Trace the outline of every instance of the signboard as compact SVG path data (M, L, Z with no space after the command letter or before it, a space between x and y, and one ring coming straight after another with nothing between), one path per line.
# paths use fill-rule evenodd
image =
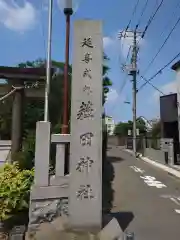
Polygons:
M102 33L102 29L101 22L88 20L81 21L76 21L74 25L74 34L72 76L71 120L70 171L69 215L69 220L71 227L78 228L88 228L90 227L101 228L102 216L102 146L102 73L103 50Z

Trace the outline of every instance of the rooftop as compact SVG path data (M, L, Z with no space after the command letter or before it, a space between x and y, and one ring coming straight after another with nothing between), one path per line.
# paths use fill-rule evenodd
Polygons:
M45 67L37 68L28 68L12 67L8 67L0 66L0 78L3 79L11 79L28 80L33 80L35 81L40 80L44 80L46 75L46 69ZM51 69L51 73L53 76L54 69Z

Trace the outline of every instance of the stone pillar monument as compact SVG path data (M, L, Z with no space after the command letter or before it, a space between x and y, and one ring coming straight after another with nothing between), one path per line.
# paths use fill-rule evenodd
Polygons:
M74 229L84 230L87 229L99 230L101 228L102 214L102 109L102 72L103 50L102 26L100 21L82 20L84 21L76 21L74 25L73 54L72 77L71 127L70 168L69 201L69 220L70 226Z

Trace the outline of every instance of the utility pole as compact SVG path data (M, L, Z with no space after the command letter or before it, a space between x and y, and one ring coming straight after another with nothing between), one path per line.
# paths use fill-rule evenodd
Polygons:
M134 31L130 31L120 32L119 34L119 38L120 38L132 37L132 33L133 35L132 53L131 64L129 67L128 65L124 67L128 70L128 75L130 75L133 77L132 82L132 94L133 104L132 108L133 116L133 148L134 156L136 156L136 148L137 144L136 131L136 104L137 86L136 87L137 79L137 55L138 51L137 42L137 34L138 36L142 33L138 31L137 30L137 25ZM128 34L129 33L131 34Z
M133 104L132 108L133 114L133 148L134 156L136 156L136 147L137 143L136 132L136 98L137 90L136 86L137 78L137 36L136 31L135 29L133 36L133 44L132 57L131 61L132 65L131 74L133 76L132 83L132 90Z

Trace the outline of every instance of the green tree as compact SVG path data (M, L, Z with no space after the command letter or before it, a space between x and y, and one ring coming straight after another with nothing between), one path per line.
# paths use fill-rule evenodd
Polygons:
M22 160L27 159L27 163L31 159L31 163L33 158L34 152L34 141L36 125L36 122L43 120L44 112L44 99L38 99L26 98L24 104L24 117L23 121L24 137L24 141L23 148L26 154L22 156L21 154L15 157ZM62 120L62 112L63 108L62 104L63 90L63 79L64 63L55 61L53 59L52 63L52 67L56 69L56 73L53 77L51 82L49 100L49 116L52 126L52 131L56 133L60 132ZM7 98L4 102L0 102L0 133L2 139L11 139L11 131L9 126L11 126L12 110L12 105L13 97ZM105 102L106 96L112 83L108 77L109 68L108 65L108 61L109 61L108 57L104 53L103 78L103 91L104 95L103 99L103 103ZM19 64L19 67L23 68L28 67L28 68L35 67L45 67L45 61L41 59L36 60L31 62L29 61ZM72 70L71 66L69 66L69 90L71 89L71 76ZM69 104L70 100L71 93L69 92ZM70 114L70 104L69 106L69 116ZM31 164L28 164L28 168L30 168ZM29 150L29 144L31 147Z
M160 137L161 133L161 124L159 120L158 122L153 124L152 128L151 133L152 138L156 138Z
M53 59L52 63L52 67L56 69L57 69L57 74L54 75L52 81L51 81L49 101L49 117L52 124L53 129L57 132L60 128L60 127L62 120L62 104L63 98L62 100L63 94L63 77L64 63L55 61ZM43 101L30 99L26 99L25 115L24 124L25 124L24 129L35 129L35 125L38 120L42 120L43 119L44 109L44 105ZM103 75L103 104L106 100L107 94L109 92L109 88L112 84L112 83L108 76L108 73L110 69L108 66L109 58L104 53ZM24 63L20 63L19 66L22 67L44 67L46 62L41 59L38 59L38 60L31 62L28 61ZM70 65L69 68L69 102L70 104L71 89L71 75L72 69ZM70 105L69 106L69 115L70 113Z
M129 122L121 122L116 125L114 132L115 135L118 135L124 137L128 135L128 130L133 130L133 122L131 121L127 121ZM146 131L146 126L144 120L142 118L138 118L136 121L136 128L139 129L140 134L144 134Z
M111 60L106 56L108 55L104 54L104 58L103 71L103 104L104 104L107 98L107 95L109 91L109 87L112 86L112 82L108 76L108 74L110 70L109 66L108 65L109 60Z

